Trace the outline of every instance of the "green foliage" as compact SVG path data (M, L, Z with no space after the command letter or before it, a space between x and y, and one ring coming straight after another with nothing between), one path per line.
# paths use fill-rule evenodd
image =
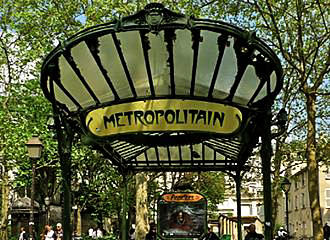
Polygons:
M130 177L127 182L123 182L123 178L119 173L112 165L109 160L101 156L101 155L85 146L78 144L74 147L72 162L72 189L74 193L74 202L83 208L82 209L93 214L96 218L96 220L101 222L103 217L109 217L119 214L121 210L122 194L122 190L126 184L130 188L132 179ZM134 205L134 191L128 191L129 205Z
M197 176L197 180L194 185L196 189L197 190L205 196L208 200L208 210L213 211L217 210L217 204L221 203L224 199L225 189L225 184L224 173L220 172L203 172L198 175Z

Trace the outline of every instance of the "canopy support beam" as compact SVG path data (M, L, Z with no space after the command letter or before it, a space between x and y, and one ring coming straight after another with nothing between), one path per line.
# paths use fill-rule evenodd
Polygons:
M72 236L71 213L71 197L72 199L71 192L71 156L74 131L70 125L67 117L60 113L59 109L53 103L53 109L55 126L57 135L58 145L58 151L60 160L61 172L63 180L62 181L63 188L64 204L62 212L63 235L63 240L71 240Z
M234 177L236 185L236 189L237 207L237 238L238 240L242 240L242 234L241 236L242 230L242 226L241 206L241 173L238 169L238 171L236 171L236 175Z

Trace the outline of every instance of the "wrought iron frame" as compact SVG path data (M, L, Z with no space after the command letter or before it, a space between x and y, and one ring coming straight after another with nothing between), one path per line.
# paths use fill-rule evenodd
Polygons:
M64 180L65 205L64 210L66 219L64 223L65 239L69 239L70 223L69 213L71 209L70 168L71 148L75 134L89 142L94 148L99 150L124 175L129 172L148 171L227 171L235 173L235 180L239 191L241 175L245 164L261 136L262 140L261 156L262 154L263 178L264 188L265 216L265 239L271 239L271 181L270 177L271 137L272 116L270 110L276 96L282 87L282 68L279 60L272 50L253 33L248 32L224 22L205 19L198 19L172 12L156 2L146 6L144 10L120 20L95 26L79 32L57 47L46 57L41 72L41 86L47 99L52 102L59 147L59 152ZM189 99L219 103L236 107L242 112L243 120L240 130L230 135L183 133L169 134L164 132L141 134L129 135L99 138L94 136L89 133L84 123L86 115L92 110L102 107L141 100L164 99ZM150 90L150 96L139 97L123 54L123 50L117 37L117 32L139 31L141 40ZM189 95L182 95L176 94L174 74L173 49L173 43L176 29L189 29L192 34L193 61L191 82ZM219 33L218 44L218 58L216 62L207 97L195 96L196 71L201 37L200 30L209 30ZM158 33L164 31L166 46L169 55L168 62L170 73L170 93L166 95L156 95L153 83L148 54L150 48L147 33ZM71 55L70 49L82 41L86 43L91 54L114 97L113 101L101 102L97 95L88 84ZM98 38L107 34L111 35L126 76L132 96L128 98L120 98L111 79L101 61L99 55L99 45ZM237 40L234 45L238 63L238 71L228 96L224 99L218 99L212 96L228 36L235 36ZM84 108L61 83L59 65L59 55L64 57L94 102L91 106ZM255 65L256 73L260 80L258 87L246 106L236 103L233 99L246 67L251 63ZM71 110L56 99L54 88L54 82L61 90L74 104L77 109ZM270 89L270 71L275 71L277 76L277 85L272 93ZM188 145L190 149L190 159L184 159L181 153L182 145ZM254 102L258 94L265 85L267 89L267 96L258 101ZM174 145L179 153L179 160L172 160L170 148ZM214 153L214 158L208 160L203 152L206 147L212 149ZM160 148L166 148L168 160L160 159L158 152ZM193 148L193 144L201 144L201 154L197 153ZM151 148L155 151L156 159L150 159L148 152ZM136 161L140 154L145 154L145 161ZM219 153L224 156L224 160L218 161L215 156ZM274 123L283 127L283 122L278 121ZM254 55L254 50L258 51L260 55ZM240 224L240 213L237 220ZM172 144L162 144L167 142Z

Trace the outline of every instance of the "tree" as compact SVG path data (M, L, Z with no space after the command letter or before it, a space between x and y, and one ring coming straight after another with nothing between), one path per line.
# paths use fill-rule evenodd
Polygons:
M20 185L27 185L30 179L25 177L18 177L15 184L10 183L9 173L14 172L17 176L30 175L30 163L26 153L25 143L32 134L36 134L45 139L44 143L48 152L51 152L51 141L47 140L46 118L50 113L50 105L44 101L38 81L39 71L41 60L40 56L43 55L53 47L52 38L41 38L45 32L43 32L46 28L45 23L39 25L35 22L47 20L44 15L50 14L41 11L42 5L42 1L37 2L33 1L2 1L0 8L0 90L0 119L1 123L0 132L0 141L2 160L1 164L4 169L1 179L2 197L0 238L5 240L8 239L7 226L8 228L9 198L10 186ZM47 165L42 157L38 166ZM44 26L43 30L39 29L40 25Z
M92 2L82 1L78 3L74 1L47 3L41 0L17 1L1 1L0 10L0 98L1 103L0 110L0 144L2 160L1 189L2 189L0 239L8 239L7 228L8 224L9 194L11 185L8 172L15 170L17 176L16 181L17 187L29 184L30 179L24 176L30 175L30 163L26 155L25 142L32 134L37 134L43 138L48 158L42 158L38 164L39 167L53 165L55 161L58 167L56 149L45 123L51 111L50 105L46 102L40 89L38 79L43 56L49 53L55 45L57 40L65 39L69 36L83 27L82 21L78 17L82 14L84 9L92 10L88 17L88 23L94 22L89 17L92 17L94 12L101 12L92 6ZM102 12L108 19L112 17L107 10ZM103 2L103 6L108 6Z
M87 147L77 143L73 152L72 167L72 182L74 198L74 203L77 204L80 209L93 214L96 218L99 225L103 225L103 221L105 217L117 216L117 220L121 218L121 212L123 199L122 190L126 185L130 186L133 185L131 178L128 178L126 182L117 170L110 164L108 159L105 158L101 155ZM128 205L132 205L134 202L133 197L135 191L128 191Z
M249 14L249 18L254 20L255 27L260 33L270 32L269 36L263 35L281 55L283 61L287 64L286 71L289 80L297 79L297 87L302 94L303 99L305 103L305 109L302 113L306 120L305 130L306 142L306 155L308 170L308 185L310 204L312 211L312 216L314 239L322 239L323 235L320 203L319 203L317 182L318 176L318 160L316 156L317 142L317 129L320 125L317 124L318 116L328 116L329 112L329 102L325 103L325 106L318 106L319 103L324 102L323 98L329 96L330 46L329 17L329 9L324 1L304 1L300 0L294 1L274 1L268 0L263 2L247 0L246 3L253 7L253 11L258 14L245 11L245 14Z

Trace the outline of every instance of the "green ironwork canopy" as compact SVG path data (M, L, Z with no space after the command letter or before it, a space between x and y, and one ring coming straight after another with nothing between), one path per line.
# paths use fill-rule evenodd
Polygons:
M154 3L146 6L144 10L120 20L91 27L78 33L57 47L47 57L43 65L41 75L41 85L45 95L53 104L63 121L69 121L71 126L122 170L137 171L143 170L160 171L170 170L183 171L194 171L236 169L243 166L259 138L258 121L269 110L282 86L282 70L279 60L270 48L254 34L223 22L187 17L164 8L161 4ZM232 131L222 131L212 127L218 122L226 124L234 124ZM94 128L89 125L95 121L97 111L103 111L102 124ZM110 125L119 131L111 133ZM101 130L107 130L109 134L99 134ZM181 128L189 120L190 126ZM131 129L126 130L124 125L130 125ZM232 118L226 119L232 113ZM203 124L208 126L201 128Z

